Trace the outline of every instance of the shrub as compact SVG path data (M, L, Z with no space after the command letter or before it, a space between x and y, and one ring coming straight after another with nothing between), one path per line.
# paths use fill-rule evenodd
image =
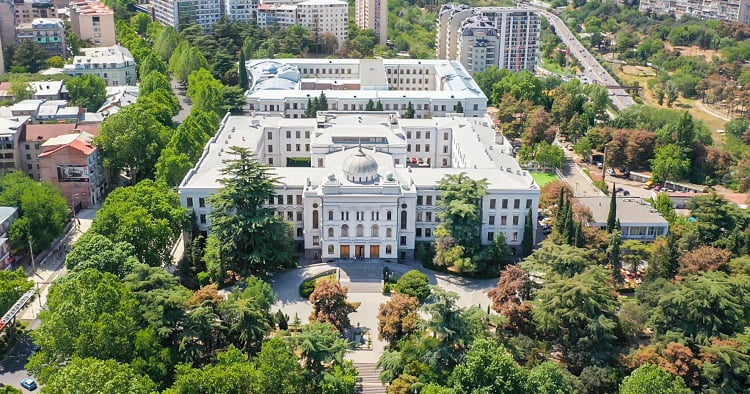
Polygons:
M411 270L404 274L397 282L394 288L399 292L406 295L412 296L418 299L422 302L428 298L431 292L429 280L425 274L416 270Z
M392 291L393 284L389 283L385 283L383 287L382 294L385 295L390 295Z
M309 279L311 280L306 280L299 284L299 292L300 296L308 300L310 296L315 289L316 287L316 280L314 279Z
M200 287L206 286L206 285L210 284L211 280L211 276L208 272L202 271L204 272L200 272L197 274L197 278Z

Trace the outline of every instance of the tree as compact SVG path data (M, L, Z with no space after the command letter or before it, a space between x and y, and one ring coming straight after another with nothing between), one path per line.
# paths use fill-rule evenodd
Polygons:
M736 118L729 121L725 126L725 132L738 138L743 138L744 134L750 127L750 121L743 118Z
M137 103L124 108L104 121L100 134L94 139L94 143L101 151L105 166L114 173L119 174L123 169L128 173L133 184L144 178L153 176L158 156L168 140L169 131L152 116L146 108Z
M20 81L13 81L10 88L9 92L13 97L16 102L30 99L34 96L34 91L31 86L28 82Z
M415 115L415 112L413 104L410 102L409 102L406 110L404 113L404 118L407 119L413 119Z
M607 218L606 227L607 232L611 233L615 228L617 220L617 209L616 190L615 183L613 183L610 199L609 209Z
M189 217L186 209L181 207L178 195L164 184L146 180L134 186L119 188L109 194L92 225L91 231L109 238L113 243L126 242L132 245L139 260L151 266L159 266L171 264L170 251L175 239L179 236Z
M8 270L0 270L0 315L4 315L25 292L32 288L33 284L27 277L25 271L21 268L14 271Z
M365 111L374 111L375 109L375 104L373 100L371 99L369 99L365 107Z
M383 106L381 101L379 100L376 102L375 111L383 111Z
M48 52L39 44L38 44L33 40L24 40L21 44L16 47L13 56L13 68L19 67L22 72L36 73L44 67L49 56Z
M460 101L456 104L454 112L455 111L457 113L464 113L464 109L462 103Z
M142 74L139 94L142 96L148 96L157 91L160 90L171 92L171 82L167 74L158 70L154 70L147 74L143 75Z
M561 347L563 357L571 363L574 369L609 358L614 345L617 322L615 313L618 305L611 287L606 285L608 273L600 266L591 266L581 273L568 278L546 281L541 289L537 292L532 313L538 330L548 335L552 335L555 343Z
M558 364L551 361L546 361L530 370L528 378L528 388L530 392L542 394L572 394L581 392L582 388L580 383L576 377L571 374Z
M49 248L53 240L63 234L65 224L69 211L69 206L58 188L45 181L37 182L20 172L6 173L0 180L0 203L5 206L18 207L20 216L13 223L8 231L11 244L14 248L25 250L31 245L33 250L38 253Z
M419 302L418 298L400 293L394 293L388 302L381 304L379 308L378 321L379 338L388 342L391 349L396 349L398 341L416 331L419 320L418 314Z
M559 146L550 144L543 140L542 142L538 143L533 146L534 156L534 160L540 164L548 168L557 169L561 169L566 161L565 152Z
M594 250L579 248L567 244L557 245L547 241L542 243L542 247L536 250L520 264L521 268L535 276L547 279L551 279L562 276L568 278L583 272L589 267L597 263L594 258Z
M417 298L420 302L424 302L430 295L431 290L428 276L417 270L411 270L400 277L395 286L395 289L402 294Z
M76 105L82 106L91 112L95 112L99 109L106 99L106 91L107 83L102 77L91 74L85 74L70 79L66 84L72 102Z
M314 323L309 325L304 326L298 334L289 338L290 342L299 353L307 376L307 380L314 385L318 384L322 380L327 367L342 358L344 353L348 348L348 342L340 337L340 333L331 323Z
M304 391L303 369L299 362L290 345L278 338L272 338L263 342L261 350L257 357L256 363L259 374L260 386L264 389L257 391L260 394L296 394Z
M674 144L669 144L656 150L656 155L652 162L653 177L655 181L680 180L684 179L690 171L691 162L681 146Z
M275 195L276 179L269 174L268 167L258 162L247 148L231 147L228 152L230 158L224 160L225 167L221 171L221 178L222 189L209 199L214 211L211 213L212 231L208 238L204 259L208 268L217 281L222 282L229 270L244 276L255 274L266 274L292 265L292 248L294 244L289 226L270 209L264 206L269 198Z
M92 231L86 233L74 244L72 249L66 258L66 268L71 271L92 268L102 272L109 272L121 278L131 272L139 262L135 256L135 250L132 245L126 242L121 242L115 243L106 237Z
M208 69L209 67L207 60L198 48L191 46L189 46L181 52L172 69L175 79L183 83L188 82L188 78L192 73L201 69ZM172 65L171 58L170 60L170 65ZM175 51L176 55L179 52Z
M271 285L255 277L246 279L246 288L241 291L237 289L231 293L227 300L221 304L219 311L224 323L228 328L227 333L230 341L244 351L250 353L259 350L262 342L266 335L274 326L274 319L270 312L270 307L275 299Z
M222 117L225 112L222 93L223 85L211 75L209 71L205 69L200 69L190 74L189 81L189 87L187 93L192 100L193 110L208 112L213 112Z
M150 50L148 54L140 63L138 70L139 72L139 77L141 81L141 85L143 84L143 80L152 73L157 72L167 76L168 70L167 64L155 53ZM167 84L167 89L171 88L171 84ZM140 94L143 94L142 86Z
M340 362L336 362L329 373L325 374L324 378L320 385L321 391L327 394L347 394L355 392L355 389L358 382L358 372L352 361L346 360Z
M180 43L179 33L171 26L166 26L161 30L154 43L154 51L165 61L169 61L174 51Z
M509 394L522 394L527 392L526 377L524 372L509 353L497 342L492 340L480 339L473 344L466 356L465 362L459 365L454 369L450 379L455 390L462 393L486 393Z
M101 360L94 358L80 358L74 357L70 362L52 375L43 391L55 394L66 394L70 393L93 394L103 392L115 394L149 394L155 392L157 386L149 377L138 374L130 365L121 363L114 360Z
M47 67L50 68L60 68L64 67L65 63L66 63L64 58L61 56L58 55L50 57L47 61Z
M246 65L245 62L245 55L243 51L240 51L239 60L239 72L238 70L239 78L239 87L246 91L249 87L249 83Z
M648 393L669 394L686 394L692 392L685 385L680 377L675 378L665 371L657 366L652 364L646 364L633 371L630 376L626 377L623 381L620 387L620 394L634 394L648 392Z
M255 365L248 361L247 357L241 351L230 345L226 352L218 353L217 358L217 363L201 368L192 368L187 364L179 364L176 369L176 378L172 387L163 393L169 394L195 394L202 393L211 394L234 393L269 393L268 388L258 384L261 377Z
M516 265L510 265L502 273L496 287L492 289L487 293L492 302L492 309L504 316L508 320L504 327L514 333L528 333L531 326L531 305L528 301L531 297L532 283L525 271Z
M347 288L334 281L323 280L317 284L316 288L310 296L310 301L313 305L313 311L310 320L322 323L330 323L340 331L349 328L351 325L348 315L356 311L356 306L347 301Z
M623 278L621 270L622 266L621 255L622 234L620 230L614 229L610 235L609 244L606 251L608 264L611 268L613 277L616 284L623 284Z
M533 252L534 242L533 216L533 212L532 208L529 208L525 221L524 226L524 232L522 241L521 248L523 256L528 256Z
M727 250L705 245L686 253L679 258L680 268L680 274L685 275L698 274L707 271L729 271L729 261L733 254Z

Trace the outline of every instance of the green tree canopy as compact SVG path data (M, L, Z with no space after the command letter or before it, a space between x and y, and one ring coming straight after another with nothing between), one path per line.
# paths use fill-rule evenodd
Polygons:
M97 233L92 231L85 234L75 242L71 251L66 257L66 266L68 270L84 270L88 268L93 268L102 272L108 272L122 278L133 270L139 262L135 255L135 250L133 246L126 242L121 242L115 243L106 237Z
M667 372L653 364L645 364L632 372L630 376L626 377L623 381L620 387L620 394L638 394L643 393L666 394L685 394L693 392L687 388L680 377L675 378Z
M96 112L106 100L106 91L107 83L102 77L91 74L85 74L70 79L66 84L71 99L74 104L82 106L90 112Z
M52 375L44 388L44 392L55 394L67 394L71 393L94 394L104 392L114 394L150 394L156 391L156 386L149 377L141 375L134 371L130 365L118 362L114 360L101 360L94 358L82 358L74 357L70 362Z
M0 270L0 316L4 315L17 300L27 291L32 288L33 284L28 278L24 270L20 268L14 271L10 270Z
M397 282L395 287L397 291L403 294L417 298L420 302L424 302L429 297L431 293L430 283L427 275L417 270L410 270L403 275Z
M486 393L509 394L522 394L527 393L526 374L514 360L511 354L504 349L498 342L492 340L480 339L473 344L467 354L465 361L457 366L453 371L450 380L457 391L463 393Z

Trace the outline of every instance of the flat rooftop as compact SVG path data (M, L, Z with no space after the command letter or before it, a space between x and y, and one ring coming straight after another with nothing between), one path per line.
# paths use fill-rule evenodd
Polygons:
M619 197L616 199L617 203L616 218L620 220L621 225L662 225L667 226L668 222L662 215L649 204L641 199L630 197ZM611 197L581 197L576 199L590 209L593 217L593 221L592 225L596 226L606 224L609 213L609 209Z

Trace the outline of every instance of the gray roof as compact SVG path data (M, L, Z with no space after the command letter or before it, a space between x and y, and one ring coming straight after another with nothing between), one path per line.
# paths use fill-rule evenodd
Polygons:
M663 218L659 212L652 208L650 204L638 198L624 197L617 197L617 210L616 215L622 226L643 225L668 225L668 222ZM608 216L611 197L584 197L577 200L591 210L593 218L592 226L599 226L606 225Z
M18 210L18 208L16 207L0 206L0 223L2 223L8 220L11 216L15 215Z

